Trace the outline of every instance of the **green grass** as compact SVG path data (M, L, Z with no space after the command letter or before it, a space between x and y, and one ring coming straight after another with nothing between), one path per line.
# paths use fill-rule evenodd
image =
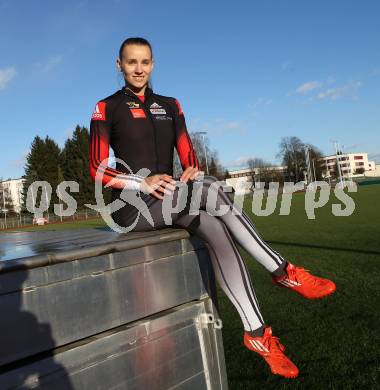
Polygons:
M218 289L220 312L223 322L223 335L228 377L230 389L363 389L380 388L379 318L380 252L380 185L358 187L358 193L350 193L356 204L355 212L350 217L336 217L331 214L331 203L339 203L332 195L329 204L316 211L316 220L308 220L304 208L304 193L294 195L290 216L278 216L279 204L276 213L267 217L258 217L250 213L251 218L266 241L287 259L310 270L317 275L330 278L337 283L337 291L332 296L316 301L309 301L286 289L279 288L273 285L267 272L242 249L241 251L251 274L264 317L273 328L275 334L286 347L288 356L296 363L300 370L298 379L287 379L272 375L263 359L242 345L242 323L237 311L222 291ZM249 212L250 204L247 200L244 208Z

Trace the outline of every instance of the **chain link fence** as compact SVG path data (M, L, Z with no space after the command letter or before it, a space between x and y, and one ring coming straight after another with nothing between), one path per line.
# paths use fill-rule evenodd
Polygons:
M33 214L27 213L16 214L8 215L1 212L0 221L0 230L8 229L21 228L23 227L37 225L37 222L42 222L36 220ZM60 223L99 218L100 214L94 210L88 209L83 210L79 210L71 216L64 217L60 217L52 213L44 213L44 219L46 223Z

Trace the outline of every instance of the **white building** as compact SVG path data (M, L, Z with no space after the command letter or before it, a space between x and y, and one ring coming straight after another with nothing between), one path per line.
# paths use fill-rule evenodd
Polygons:
M13 210L18 213L21 211L23 185L24 179L18 178L20 179L11 179L0 182L0 209Z
M338 159L342 175L346 177L349 177L357 175L362 175L368 172L375 171L376 169L376 165L374 161L368 161L368 153L344 153L342 154L338 154ZM327 177L331 176L335 172L335 168L337 163L336 155L330 155L320 159L321 166L325 172Z
M374 164L375 166L373 167L373 162L369 162L371 163L371 170L368 171L364 173L365 176L370 177L380 177L380 164Z
M244 182L251 184L247 184L247 188L248 187L252 186L252 176L254 176L256 181L260 181L260 169L267 171L277 171L283 175L286 171L287 167L279 166L273 166L275 167L256 168L252 169L248 168L229 170L229 175L230 177L225 180L227 185L229 185L236 189L237 184L238 180L242 186ZM247 189L247 193L251 190Z

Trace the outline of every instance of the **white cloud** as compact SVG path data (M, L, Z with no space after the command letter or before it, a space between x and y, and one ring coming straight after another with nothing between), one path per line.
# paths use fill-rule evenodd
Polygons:
M224 123L224 127L225 129L229 129L233 130L235 129L239 129L241 126L240 122L234 121L229 121L231 122L226 122Z
M241 122L237 121L231 121L225 120L221 119L223 120L214 121L215 123L210 122L206 128L208 127L209 131L215 133L221 133L242 132L246 131L244 126Z
M310 92L321 87L322 85L323 84L317 81L311 81L304 83L298 87L297 86L296 93L301 94L305 94Z
M358 96L353 93L363 84L359 81L353 81L349 83L340 87L332 88L330 88L324 91L317 94L316 97L319 100L324 100L329 99L334 101L341 98L348 97L352 99L353 100L358 100Z
M330 100L334 101L343 98L349 99L353 101L358 101L359 97L357 94L357 89L361 87L362 83L359 81L351 81L345 85L334 87L330 85L336 82L335 78L332 76L328 76L326 80L322 82L316 81L311 81L304 83L297 87L297 89L287 94L287 96L291 96L295 94L304 95L310 95L304 102L312 102L316 100ZM325 86L324 90L314 95L309 93L321 88Z
M355 144L348 145L344 145L344 150L346 151L350 151L357 150L357 149L362 147L362 146L366 144L360 143L353 143Z
M189 127L189 132L201 131L205 131L212 134L220 134L243 133L247 130L244 124L238 121L231 120L227 120L219 117L220 118L215 118L210 120L206 122L203 122L198 119L195 121L190 122Z
M0 70L0 90L3 89L5 89L6 85L15 77L17 73L15 68L13 67L7 67L9 68L1 69Z
M272 103L272 99L265 98L263 97L259 97L254 103L249 106L254 109L255 108L261 105L268 105Z
M258 115L257 107L264 107L269 105L272 104L273 100L268 98L260 97L256 99L256 100L254 103L248 104L248 106L250 110L250 114L254 116Z
M63 58L61 55L58 55L51 57L46 60L41 62L35 63L35 65L41 72L46 73L50 71L62 62Z

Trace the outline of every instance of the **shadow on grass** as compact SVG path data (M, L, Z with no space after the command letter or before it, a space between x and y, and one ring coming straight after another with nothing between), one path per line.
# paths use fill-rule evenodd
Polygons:
M272 241L265 241L269 244L275 244L287 246L291 246L309 248L320 249L336 251L350 252L364 254L369 254L380 255L380 251L364 250L359 249L343 248L330 246L326 246L309 244L304 244L292 242Z

